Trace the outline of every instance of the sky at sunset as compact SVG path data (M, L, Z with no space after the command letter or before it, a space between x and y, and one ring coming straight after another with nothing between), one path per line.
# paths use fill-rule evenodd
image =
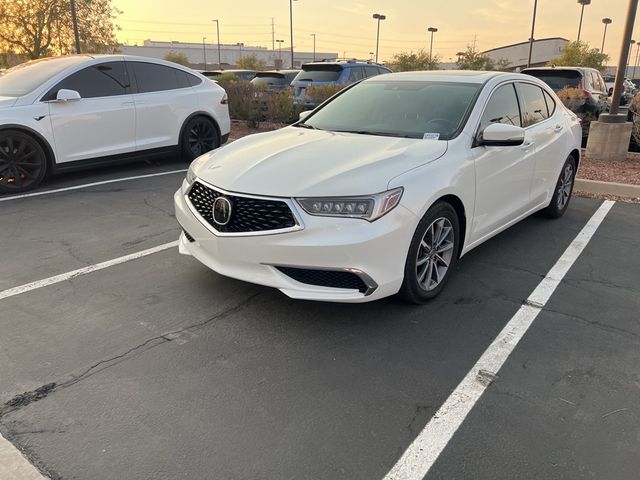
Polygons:
M528 40L530 34L533 0L377 0L354 2L339 0L297 0L293 2L294 16L295 49L311 51L313 40L310 33L317 33L317 51L338 52L340 56L367 58L375 48L376 23L371 14L378 12L388 17L381 25L380 60L389 59L394 53L428 47L427 27L434 26L440 30L435 34L434 51L444 61L455 60L455 53L476 41L478 49L483 50ZM283 49L289 47L289 0L181 0L177 1L151 0L114 0L113 4L123 12L117 20L120 41L131 44L140 43L145 39L201 42L204 35L214 44L215 25L211 20L217 17L220 21L222 44L242 42L246 45L271 47L271 20L275 21L276 38L284 39ZM597 49L601 46L603 30L602 17L610 17L614 21L608 28L605 52L611 56L610 64L617 64L628 0L594 0L586 8L581 37ZM580 7L575 0L539 0L535 38L558 37L575 40L579 23ZM639 27L633 35L640 35Z

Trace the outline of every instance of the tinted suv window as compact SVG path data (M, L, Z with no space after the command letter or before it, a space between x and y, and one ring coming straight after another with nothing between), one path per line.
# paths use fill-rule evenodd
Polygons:
M374 66L366 66L364 67L367 78L368 77L370 77L377 76L379 73L378 67Z
M482 132L489 125L493 123L499 123L517 126L521 126L520 112L518 102L513 84L509 84L498 87L492 95L486 107L480 122L479 132Z
M582 75L577 70L563 70L555 69L553 70L524 70L523 73L536 77L543 81L552 88L556 92L566 87L577 88L582 77Z
M44 100L51 100L55 99L58 91L62 89L74 90L78 92L82 98L89 98L106 97L126 94L128 91L129 83L125 67L123 62L107 62L85 68L71 75L60 82L45 96Z
M344 69L339 65L302 65L302 71L295 77L294 81L326 82L334 82L338 80Z
M188 87L194 84L193 82L199 80L194 76L189 74L181 70L166 66L152 63L140 62L130 62L133 68L137 82L138 92L142 93L162 91Z
M522 114L523 127L528 127L544 120L549 116L545 99L542 89L532 84L520 83L518 86L518 91L523 109Z
M351 82L355 82L360 80L364 78L364 74L363 69L362 67L354 67L356 66L349 68L349 76L348 80Z

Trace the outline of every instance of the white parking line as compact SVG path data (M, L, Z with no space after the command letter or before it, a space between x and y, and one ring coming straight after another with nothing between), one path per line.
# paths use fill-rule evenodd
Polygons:
M47 479L21 454L21 452L0 434L0 478L4 480L43 480Z
M0 197L0 202L14 200L24 198L40 196L50 194L76 190L97 186L126 181L169 175L179 173L185 173L187 169L181 169L179 170L175 170L135 176L119 178L85 184L37 192L11 196L4 197Z
M0 300L24 293L47 286L58 283L80 276L127 262L156 253L178 246L178 240L165 244L103 262L91 265L75 270L19 286L8 289L0 292Z
M605 200L551 269L528 298L526 302L511 319L417 437L411 444L383 480L422 480L426 475L490 383L533 322L544 307L554 291L584 249L615 202Z

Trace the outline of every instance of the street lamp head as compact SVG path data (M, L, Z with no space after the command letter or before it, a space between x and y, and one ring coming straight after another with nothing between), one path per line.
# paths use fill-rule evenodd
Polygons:
M373 13L373 18L379 20L385 20L386 18L386 16L382 14L375 13L374 15Z
M584 6L589 5L591 4L591 0L577 0L577 3Z
M612 23L612 19L610 18L603 18L602 21L602 23L607 25Z
M438 31L438 28L434 27L429 27L427 30L430 32L434 33Z

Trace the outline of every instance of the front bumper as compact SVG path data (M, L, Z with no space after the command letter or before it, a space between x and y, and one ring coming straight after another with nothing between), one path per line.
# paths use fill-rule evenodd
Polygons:
M243 236L218 236L205 226L202 218L191 209L185 196L186 186L185 182L182 188L176 192L174 198L176 218L191 240L182 232L179 242L180 253L191 255L210 268L223 275L245 281L279 289L291 298L312 300L356 303L376 300L397 293L403 281L405 260L411 239L418 221L414 214L400 205L383 217L371 223L361 219L338 218L310 216L300 209L296 212L304 224L302 229L285 233ZM357 273L371 288L364 292L354 289L325 287L298 282L276 267L348 271Z

